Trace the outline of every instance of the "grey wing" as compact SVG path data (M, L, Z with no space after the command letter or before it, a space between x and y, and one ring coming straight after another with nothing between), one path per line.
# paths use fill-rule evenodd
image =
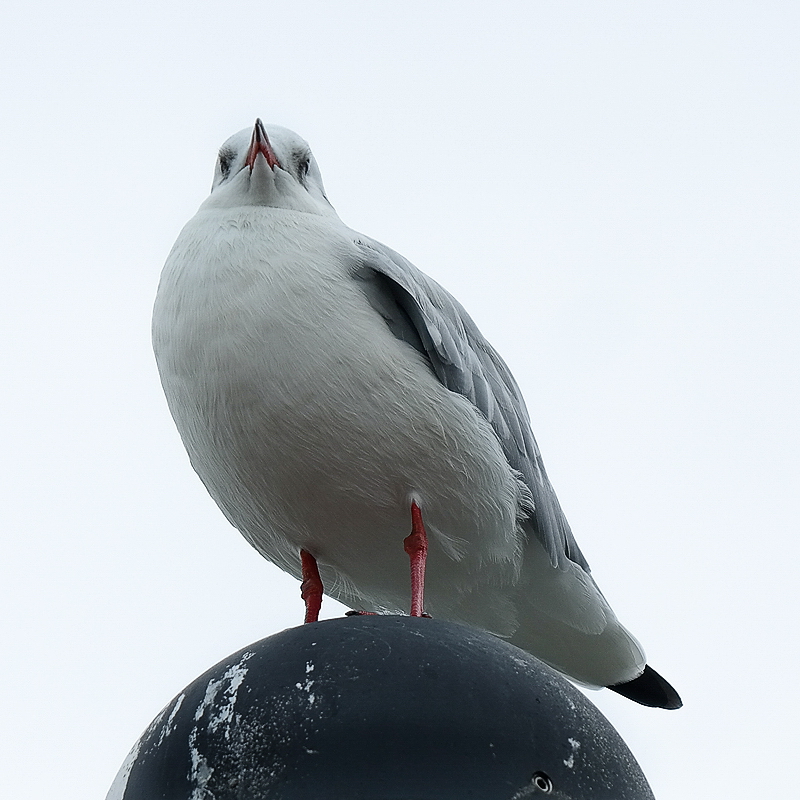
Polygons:
M497 435L510 465L521 473L532 494L535 508L531 522L537 537L545 548L554 566L562 566L566 558L589 572L589 567L574 538L545 470L539 449L532 432L527 410L519 388L509 369L457 300L398 253L371 239L358 235L355 241L363 257L353 274L362 282L369 300L386 321L393 333L426 355L434 372L445 387L468 398L484 415Z

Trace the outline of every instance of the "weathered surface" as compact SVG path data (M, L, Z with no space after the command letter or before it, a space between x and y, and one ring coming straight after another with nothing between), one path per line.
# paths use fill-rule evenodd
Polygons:
M438 620L393 616L360 616L321 622L287 630L237 652L195 680L166 707L135 745L106 800L469 800L519 800L546 796L587 800L654 800L645 778L625 743L598 710L572 684L525 652L480 630Z

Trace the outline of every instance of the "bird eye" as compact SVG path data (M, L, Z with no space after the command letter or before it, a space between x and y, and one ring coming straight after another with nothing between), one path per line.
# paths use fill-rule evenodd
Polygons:
M234 154L229 150L221 150L219 154L219 165L221 174L223 179L228 177L233 159Z
M302 185L307 188L306 180L310 167L310 154L299 154L295 155L297 167L297 177Z
M552 792L553 788L553 783L549 776L545 773L538 770L532 777L532 783L535 788L544 793L548 794Z
M306 150L295 150L292 155L293 160L297 166L297 176L302 179L308 174L310 166L311 156L310 152Z

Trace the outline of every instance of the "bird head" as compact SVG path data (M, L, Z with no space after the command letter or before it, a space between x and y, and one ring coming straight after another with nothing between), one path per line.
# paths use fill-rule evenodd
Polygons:
M211 194L202 207L218 207L264 206L325 215L336 214L325 193L321 173L308 143L294 132L279 126L265 125L258 118L252 129L245 129L232 136L221 146L216 164Z

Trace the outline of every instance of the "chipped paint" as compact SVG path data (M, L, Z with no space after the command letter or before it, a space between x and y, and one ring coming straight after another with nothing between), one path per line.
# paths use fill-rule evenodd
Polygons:
M227 740L230 736L230 725L233 720L233 713L239 688L245 679L248 668L244 665L254 654L250 652L245 652L239 662L228 669L220 680L220 684L225 681L230 681L223 694L223 701L219 710L216 715L210 717L208 727L211 732L215 732L220 726L225 725L224 735Z
M154 746L156 747L160 747L166 737L167 738L174 730L174 720L185 698L185 694L181 693L176 699L171 711L166 722L160 730L158 739Z
M568 758L563 761L564 765L569 769L573 769L575 764L575 758L581 746L580 742L570 737L567 740L571 747L572 752Z
M296 682L295 687L300 690L305 691L308 695L308 701L311 706L315 701L315 694L310 691L316 681L307 678L305 682Z
M200 720L208 713L207 730L213 733L222 727L225 740L229 739L231 725L234 721L234 710L238 691L248 672L247 662L254 654L247 650L237 663L229 667L219 679L212 679L208 682L203 700L197 707L193 718L195 722L188 739L190 761L189 779L194 785L190 800L213 800L213 795L207 786L214 770L197 747Z
M127 756L115 778L106 796L106 800L123 800L127 785L128 779L132 770L133 766L138 758L143 737L136 742L136 743Z
M304 682L297 682L295 685L296 688L307 693L309 705L313 705L317 696L310 691L315 682L315 681L310 678L308 676ZM314 671L315 667L313 663L309 661L310 662L306 662L305 669L306 675L308 675Z
M163 720L169 709L169 714L159 732L157 741L149 746L148 750L160 747L164 741L175 729L174 720L185 698L185 694L181 693L175 700L171 708L167 705L151 723L127 755L106 796L106 800L123 800L127 787L127 783L134 765L139 756L144 742L153 737L156 730Z

